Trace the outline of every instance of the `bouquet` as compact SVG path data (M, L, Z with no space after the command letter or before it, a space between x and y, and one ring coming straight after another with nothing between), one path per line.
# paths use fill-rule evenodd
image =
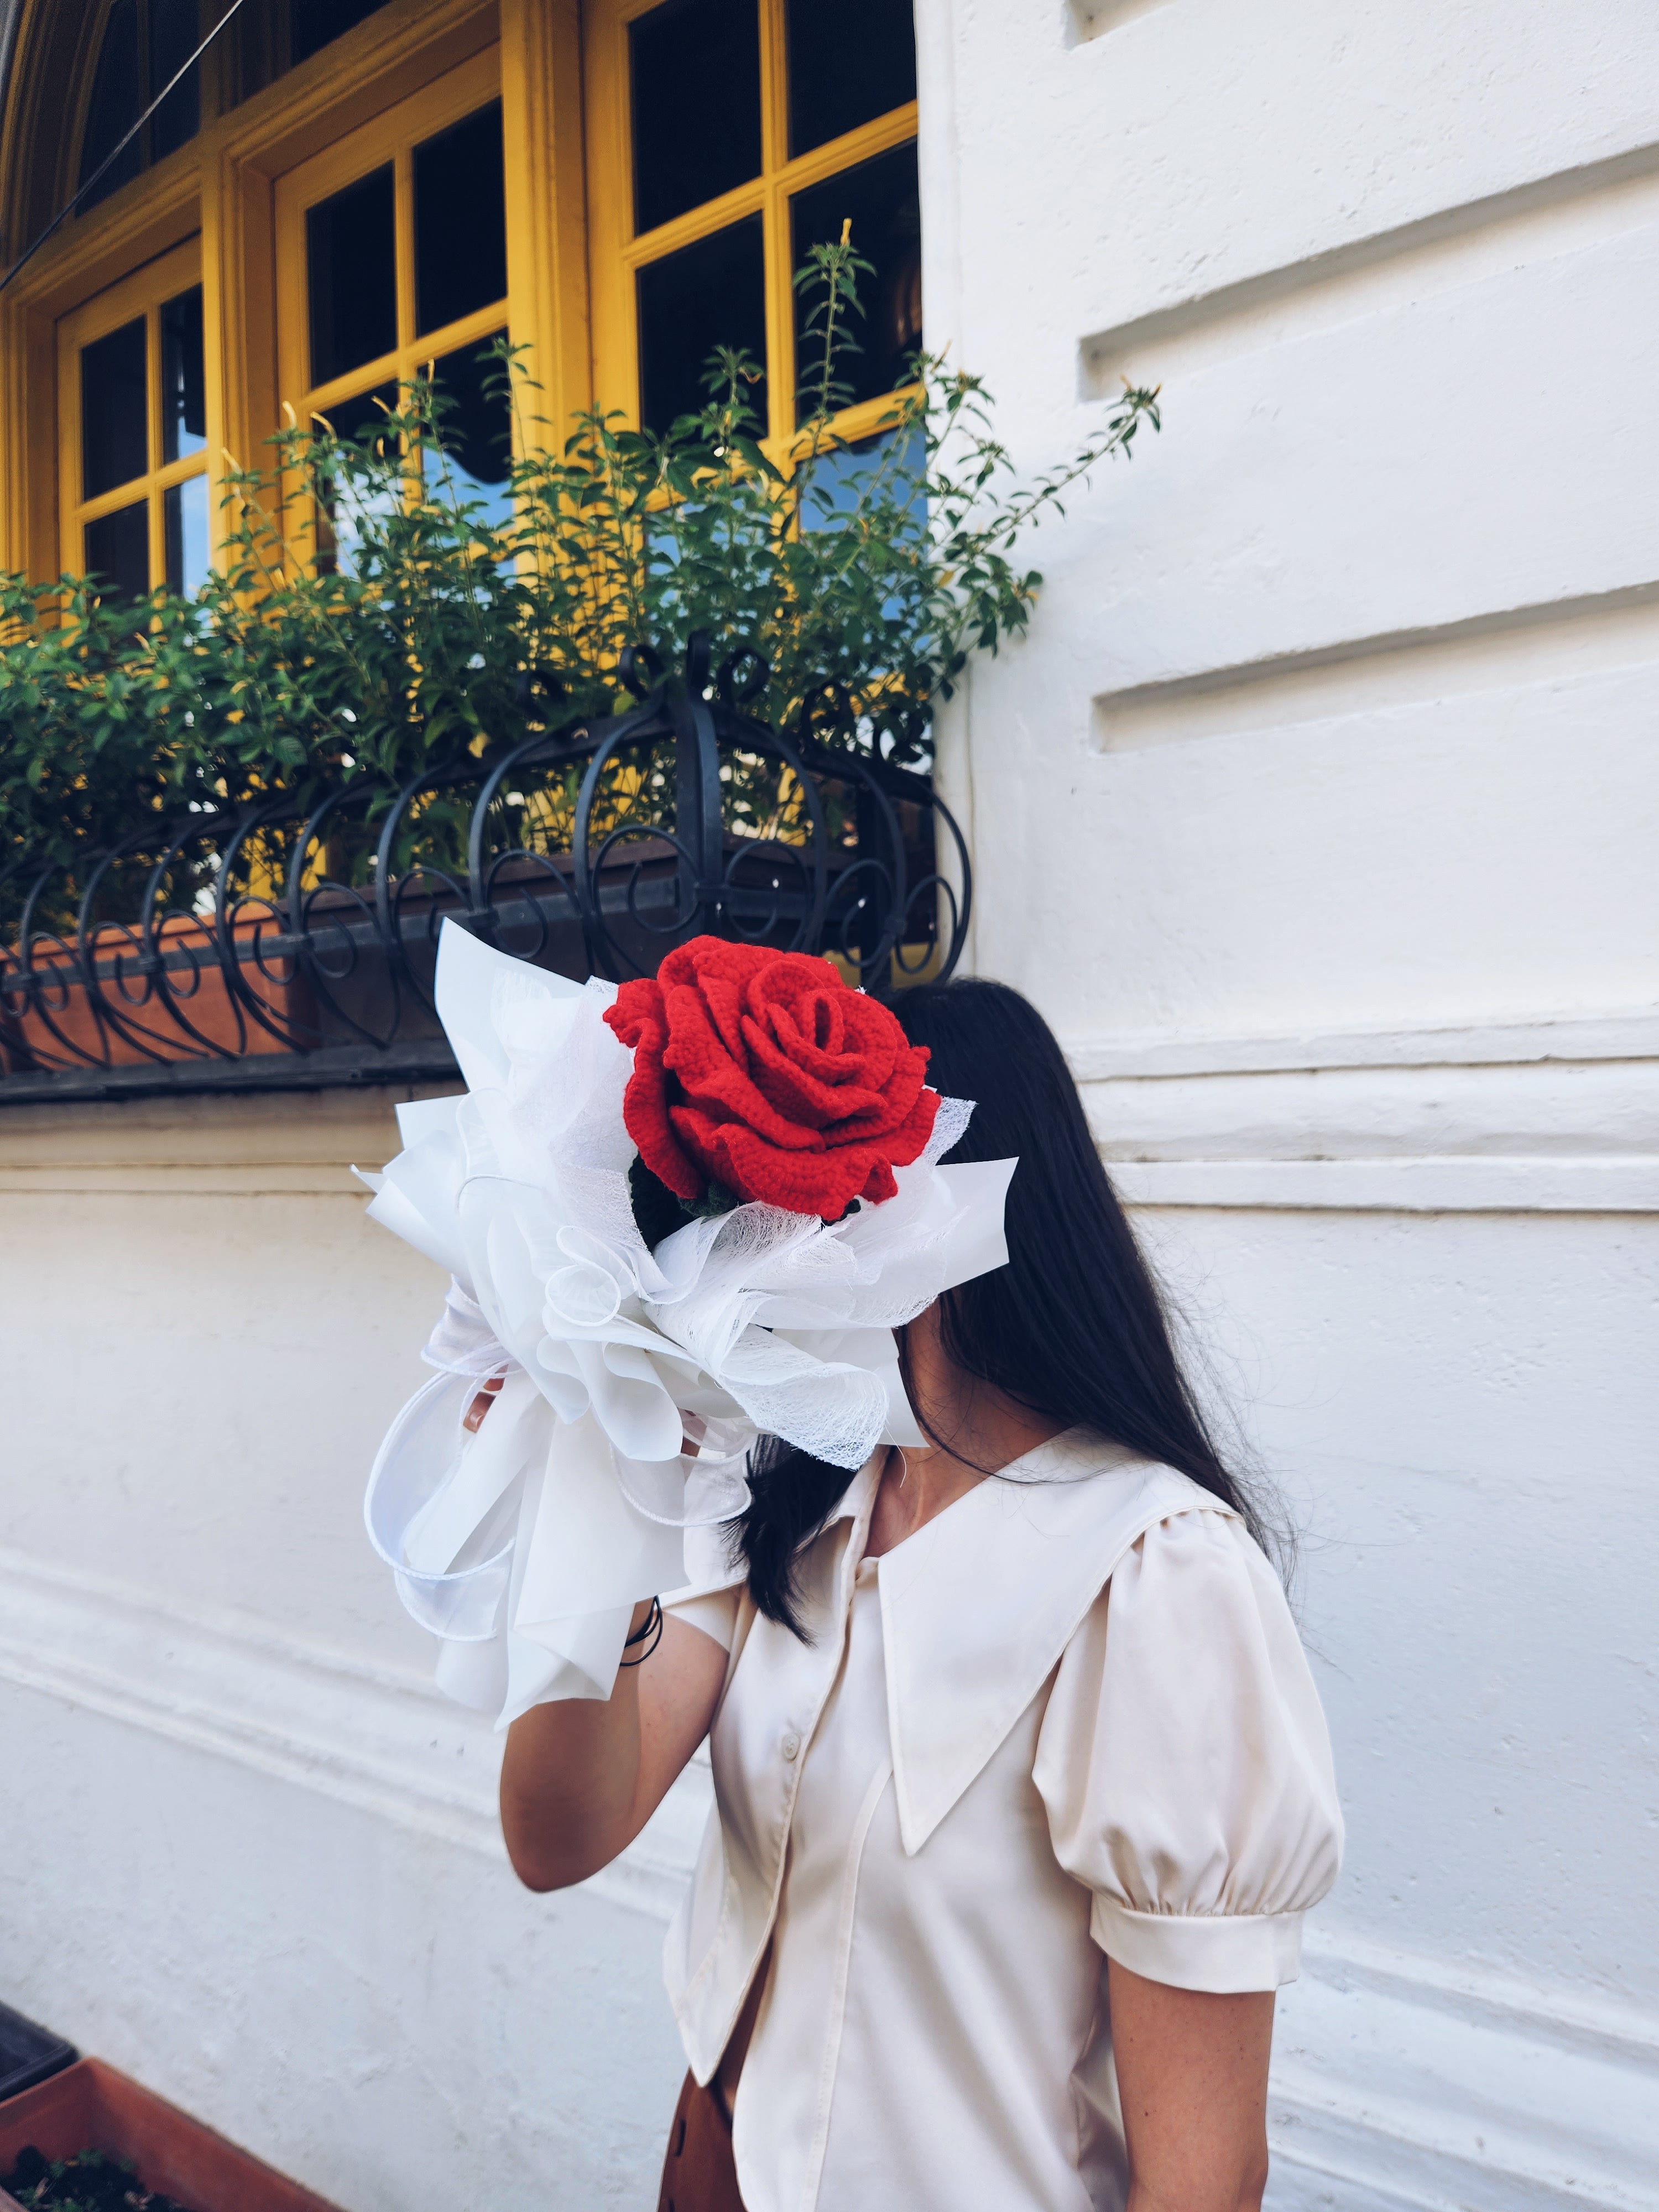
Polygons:
M542 1700L610 1695L635 1604L650 1595L735 1581L725 1527L748 1505L747 1454L763 1433L854 1472L883 1442L921 1443L901 1381L894 1331L950 1288L1006 1262L1002 1208L1014 1161L940 1165L965 1130L973 1107L927 1087L926 1049L910 1045L890 1009L847 984L829 960L701 936L668 953L653 979L579 985L495 951L450 921L440 939L434 1003L468 1089L397 1109L404 1149L370 1184L370 1214L450 1273L447 1306L422 1357L435 1371L396 1417L373 1468L364 1510L370 1537L413 1618L442 1640L437 1679L450 1693L507 1722ZM465 1410L485 1382L500 1383L488 1418L469 1433Z

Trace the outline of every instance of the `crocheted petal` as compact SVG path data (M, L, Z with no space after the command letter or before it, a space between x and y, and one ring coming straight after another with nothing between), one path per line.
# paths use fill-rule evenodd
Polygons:
M940 1094L932 1090L922 1089L908 1119L901 1127L882 1139L882 1150L894 1165L908 1165L921 1155L932 1136L941 1103Z
M897 1194L897 1184L891 1168L884 1159L877 1158L872 1165L866 1183L858 1194L865 1201L873 1204L882 1203Z
M822 1142L814 1130L799 1127L788 1115L778 1111L729 1053L715 1030L701 996L692 992L675 992L671 1006L672 1036L665 1053L665 1065L678 1077L688 1103L704 1110L712 1123L734 1118L751 1125L764 1139L787 1148L808 1149Z
M756 966L776 957L763 948L737 945L704 933L669 951L659 965L658 979L664 988L696 984L704 973L725 975L740 982L751 974Z
M673 1046L687 1036L697 1040L691 1048L700 1055L712 1051L743 1063L744 1055L740 1028L739 994L736 986L718 977L699 979L696 985L676 985L665 996L669 1036ZM669 1064L678 1067L671 1050Z
M882 1090L909 1047L902 1026L890 1007L861 994L851 994L847 1018L848 1052L856 1052L865 1064L865 1079L872 1089Z
M647 1030L653 1025L665 1036L665 1023L662 993L656 979L629 980L620 986L612 1004L603 1012L602 1018L625 1046L635 1047Z
M848 1011L858 998L824 962L802 959L756 979L745 994L745 1010L769 1032L813 1059L836 1059L847 1048Z
M765 966L745 979L745 1003L747 1011L760 1016L772 1004L791 1005L826 993L848 998L854 996L831 963L823 957L796 953L765 955Z
M826 1083L862 1079L866 1060L846 1024L842 1007L827 994L821 1000L799 1000L791 1006L775 1002L763 1009L762 1015L748 1017L745 1033L752 1049L754 1037L764 1036L775 1053Z
M838 1219L869 1177L872 1163L866 1148L829 1149L806 1153L785 1152L768 1144L740 1124L726 1123L710 1133L724 1169L714 1172L742 1197L830 1220Z
M784 1114L805 1121L812 1126L828 1128L854 1115L866 1115L880 1106L880 1093L863 1081L860 1060L845 1056L830 1063L833 1073L827 1074L793 1056L751 1018L744 1018L750 1076L758 1089Z
M924 1091L927 1056L925 1048L909 1048L902 1058L877 1106L848 1120L836 1129L837 1140L852 1142L870 1139L879 1139L884 1151L900 1164L907 1164L915 1155L896 1151L895 1133L907 1127L922 1096L937 1097ZM932 1114L936 1109L929 1109L927 1128L931 1131Z
M688 1156L699 1164L706 1174L738 1189L722 1163L727 1161L726 1138L729 1133L742 1131L769 1152L819 1157L826 1148L818 1132L785 1123L785 1140L775 1143L753 1129L745 1119L725 1115L697 1103L681 1103L669 1109L677 1139Z

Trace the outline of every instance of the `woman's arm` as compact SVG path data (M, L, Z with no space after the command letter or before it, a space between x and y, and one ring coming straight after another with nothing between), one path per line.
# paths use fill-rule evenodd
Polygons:
M532 1890L546 1891L578 1883L611 1862L639 1833L708 1730L725 1678L727 1656L713 1637L669 1616L656 1649L642 1664L620 1668L611 1699L568 1699L536 1705L510 1725L499 1794L503 1834L514 1870ZM636 1607L632 1628L643 1625L649 1605Z
M612 1861L640 1832L708 1732L726 1674L726 1654L714 1639L685 1623L666 1617L654 1650L641 1663L621 1667L610 1699L568 1699L536 1705L510 1725L500 1784L500 1809L504 1838L514 1870L528 1887L542 1893L580 1882ZM466 1431L477 1432L502 1386L500 1376L484 1381L463 1419ZM648 1600L635 1607L629 1633L641 1630L650 1613Z
M1109 1960L1109 1988L1113 2043L1131 2172L1128 2212L1259 2212L1269 2169L1265 2116L1274 1998L1271 1991L1218 1995L1181 1990L1146 1979Z

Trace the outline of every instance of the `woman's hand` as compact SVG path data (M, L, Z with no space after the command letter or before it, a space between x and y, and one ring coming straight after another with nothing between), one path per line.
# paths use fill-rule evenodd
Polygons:
M1219 1995L1180 1990L1149 1980L1109 1960L1108 1967L1112 2037L1131 2172L1128 2212L1259 2212L1268 2172L1266 2102L1274 2000L1272 1991Z
M505 1376L496 1376L485 1380L471 1402L463 1419L462 1426L467 1432L477 1433L503 1383Z

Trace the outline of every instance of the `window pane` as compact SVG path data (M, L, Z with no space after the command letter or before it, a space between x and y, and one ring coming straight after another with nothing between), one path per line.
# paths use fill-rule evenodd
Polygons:
M148 14L149 51L149 98L155 99L186 63L201 39L198 0L149 0ZM199 67L192 68L150 120L150 159L158 161L192 138L199 128Z
M681 415L698 410L708 398L701 380L715 348L723 344L744 348L762 365L765 360L765 295L762 218L757 214L641 269L637 276L641 413L644 427L662 431ZM756 386L750 404L765 424L764 384Z
M837 372L857 401L880 396L903 380L908 359L921 343L921 231L915 148L914 142L826 180L793 198L793 261L799 269L810 246L837 240L850 219L852 244L876 271L859 283L860 311L849 325L862 351L842 357ZM811 414L823 356L804 334L814 294L796 294L798 421Z
M142 500L84 526L84 558L86 569L102 580L107 598L141 599L149 589L148 502Z
M141 81L137 0L115 0L103 33L84 132L77 183L86 186L102 162L139 117ZM139 141L136 137L110 168L77 203L82 213L139 174L142 159Z
M633 21L629 28L634 160L635 228L641 234L760 175L762 164L758 0L670 0Z
M145 473L148 466L145 323L141 317L83 349L81 355L81 395L82 442L82 499L92 499Z
M385 0L290 0L290 64L296 64L376 12Z
M384 519L398 503L400 494L395 481L375 485L360 479L354 483L330 487L317 518L317 556L319 570L356 572L364 526L376 518ZM384 437L387 411L397 407L398 387L384 386L331 404L325 419L340 440L374 444L383 459L397 459L396 440Z
M916 84L911 0L787 0L787 25L790 155L799 155L916 98Z
M390 163L307 211L312 384L318 386L393 349L397 342L393 169Z
M414 149L416 331L423 336L504 298L507 292L505 207L501 105L498 100Z
M435 382L454 404L443 413L441 429L447 465L429 464L428 489L457 503L480 501L489 523L502 524L511 520L511 413L499 361L489 351L470 347L441 358L434 365Z
M919 531L925 526L927 507L921 488L926 465L926 441L920 425L903 430L891 429L851 447L836 447L818 456L799 472L802 496L798 508L801 528L811 531L836 527L836 516L855 511L878 471L890 470L886 486L893 492L901 476L915 488L908 508Z
M198 286L163 305L161 313L162 402L162 462L167 464L204 449L206 441L204 350L203 295Z
M199 474L167 489L164 495L164 527L166 554L166 581L170 590L179 594L193 594L205 582L210 565L209 485L206 474Z
M319 428L324 421L340 440L359 441L370 433L379 435L385 428L388 410L395 410L398 393L395 386L388 385L332 403L318 422Z

